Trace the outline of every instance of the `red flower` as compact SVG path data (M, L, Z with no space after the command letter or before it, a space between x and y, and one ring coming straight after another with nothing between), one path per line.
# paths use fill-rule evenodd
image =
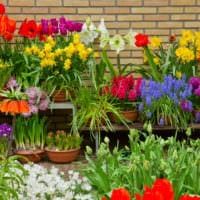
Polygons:
M145 186L143 198L139 193L135 194L135 196L136 200L174 200L174 195L173 188L171 184L168 180L164 179L157 179L154 183L151 190L148 186Z
M3 4L0 4L0 15L3 15L5 12L5 8Z
M27 19L25 19L22 23L19 30L19 35L30 38L35 38L38 32L37 27L37 25L35 21L33 20L27 21Z
M106 197L102 197L101 200L107 200L107 198Z
M119 189L114 189L112 192L111 196L111 200L131 200L131 197L128 191L124 188L117 188Z
M183 195L182 195L179 200L200 200L200 197L196 196L191 196L187 194Z
M145 35L140 33L136 35L135 38L136 40L135 45L138 47L143 47L147 46L149 42L148 37L148 35Z
M169 38L169 40L170 42L174 42L176 39L175 35L171 35Z

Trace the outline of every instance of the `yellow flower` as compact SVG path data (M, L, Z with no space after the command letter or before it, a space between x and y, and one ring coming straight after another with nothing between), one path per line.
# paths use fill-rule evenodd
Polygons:
M25 54L31 55L32 53L32 48L28 47L26 47L24 51Z
M154 57L153 59L154 63L158 66L160 66L160 61L158 57Z
M66 54L67 58L71 58L74 52L75 52L75 48L73 44L71 43L70 42L69 46L64 49L64 50Z
M45 43L44 45L44 49L43 50L47 53L51 52L52 51L52 47L49 43Z
M155 48L159 48L161 44L162 40L163 39L156 37L154 37L150 39L151 44L150 45Z
M182 76L182 75L181 71L176 71L176 76L179 80Z
M94 52L94 58L99 58L100 56L98 52Z
M80 43L80 35L77 33L73 35L73 43L76 44Z
M55 56L58 57L62 55L63 51L64 50L59 48L55 50Z
M182 35L179 42L180 44L180 46L186 46L190 43L193 43L194 41L194 36L192 32L193 31L187 30L183 30L182 33Z
M79 55L82 61L86 61L88 54L86 50L82 50L84 51L79 51Z
M176 49L175 53L179 60L180 59L185 65L185 63L189 63L190 61L194 60L195 56L193 51L190 49L186 47L180 47Z
M64 64L64 68L65 70L69 70L71 67L71 60L70 59L66 59Z
M38 54L39 58L44 58L46 54L45 55L44 51L40 51Z
M46 40L49 45L53 47L55 46L55 42L53 38L51 36L47 37L47 40Z
M37 54L41 51L40 50L37 46L33 45L31 49L32 49L33 54Z

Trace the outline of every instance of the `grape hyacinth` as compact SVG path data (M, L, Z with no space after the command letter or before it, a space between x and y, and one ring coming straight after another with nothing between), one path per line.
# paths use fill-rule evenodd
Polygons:
M151 79L147 80L142 80L141 87L140 89L142 102L139 104L138 109L144 118L160 125L163 126L165 122L165 119L170 118L172 115L173 117L171 118L180 117L175 115L174 111L180 114L177 110L178 110L185 116L184 112L189 112L190 114L184 118L191 120L190 116L192 115L193 107L192 101L190 100L192 93L193 88L191 84L187 83L185 74L181 79L177 79L171 75L165 75L163 82L157 82ZM196 86L197 79L193 79L192 83ZM159 115L162 113L163 117L161 119ZM170 115L169 110L171 113Z
M8 123L4 123L0 125L0 137L7 137L12 131L12 127L7 124Z

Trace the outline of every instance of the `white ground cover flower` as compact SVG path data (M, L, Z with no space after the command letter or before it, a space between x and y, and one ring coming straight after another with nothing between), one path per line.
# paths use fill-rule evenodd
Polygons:
M85 177L81 177L79 173L71 170L68 173L69 179L64 178L64 173L60 172L57 168L53 167L49 170L39 164L35 164L31 163L32 164L25 164L24 167L28 172L28 176L24 178L24 185L20 185L20 188L15 187L18 192L19 198L21 200L55 200L89 200L96 199L92 195L92 187L88 183L87 179Z

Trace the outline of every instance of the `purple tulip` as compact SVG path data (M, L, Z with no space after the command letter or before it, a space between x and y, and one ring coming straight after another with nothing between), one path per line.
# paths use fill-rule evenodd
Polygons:
M48 20L44 19L41 20L42 30L43 35L44 34L48 34L49 33L49 29Z

